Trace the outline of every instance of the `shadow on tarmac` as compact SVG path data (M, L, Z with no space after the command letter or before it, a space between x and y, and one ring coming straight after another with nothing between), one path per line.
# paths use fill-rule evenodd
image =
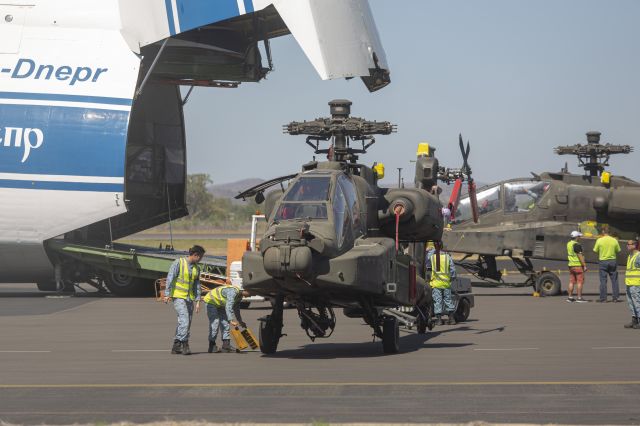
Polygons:
M385 354L382 350L382 345L379 340L374 342L348 343L312 343L302 346L298 349L294 349L278 351L274 354L263 354L262 356L268 358L311 359L367 358L373 358L397 355L395 354ZM399 354L414 352L426 348L455 348L473 345L472 343L444 343L430 344L426 342L431 339L448 332L459 331L474 330L466 326L461 327L454 327L440 331L432 331L425 334L411 333L400 337L400 349Z

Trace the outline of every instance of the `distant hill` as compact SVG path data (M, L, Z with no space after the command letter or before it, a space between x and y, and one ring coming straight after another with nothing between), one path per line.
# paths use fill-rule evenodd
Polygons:
M208 187L209 191L213 194L215 198L233 198L239 193L245 190L261 183L265 181L264 179L254 178L250 178L234 182L222 184L215 184Z

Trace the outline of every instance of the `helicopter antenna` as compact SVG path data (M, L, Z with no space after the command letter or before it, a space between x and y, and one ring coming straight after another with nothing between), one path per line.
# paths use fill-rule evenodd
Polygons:
M317 118L313 121L291 122L283 126L283 132L292 135L307 135L306 142L313 150L315 154L327 154L332 161L356 163L359 154L364 154L376 141L373 135L387 135L397 131L397 126L388 122L369 121L364 119L350 116L351 101L344 99L337 99L329 102L331 117L325 118ZM321 148L320 143L330 141L329 148ZM361 142L361 148L355 148L350 145L355 142Z
M599 176L609 164L609 159L611 155L618 154L628 154L633 151L633 147L629 145L600 144L600 139L601 133L597 131L591 131L586 133L587 141L587 145L578 144L574 145L560 146L554 148L554 152L559 155L573 155L578 156L579 166L583 168L587 176Z

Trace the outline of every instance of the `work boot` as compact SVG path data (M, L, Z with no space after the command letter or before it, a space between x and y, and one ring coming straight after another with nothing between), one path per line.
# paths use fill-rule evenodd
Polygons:
M638 321L637 317L632 317L631 322L627 324L624 325L624 328L629 328L627 329L635 328L639 328L638 325Z
M449 314L448 317L448 325L456 325L457 323L457 321L454 314Z
M173 345L171 351L172 354L178 354L182 353L182 346L180 341L176 339L175 341L174 339Z
M185 355L191 355L191 350L190 352L189 344L188 340L184 340L186 341L182 342L182 354Z
M220 350L215 343L216 342L210 341L209 344L208 349L208 353L219 353L220 351Z
M234 348L231 347L230 340L228 339L222 341L223 343L222 342L221 352L226 353L230 353L235 352Z
M439 325L443 325L446 323L440 314L437 314L436 317L436 323Z

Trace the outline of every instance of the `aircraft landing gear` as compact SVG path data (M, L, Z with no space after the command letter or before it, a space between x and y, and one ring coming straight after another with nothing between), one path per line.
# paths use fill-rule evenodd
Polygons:
M382 337L383 351L388 354L394 353L398 353L400 348L399 345L399 323L397 318L393 316L382 316L381 318L383 329Z
M265 354L271 354L275 353L280 339L284 334L282 334L283 322L283 317L284 295L278 295L274 300L272 305L273 309L271 315L267 315L266 317L260 319L259 340L261 352Z

